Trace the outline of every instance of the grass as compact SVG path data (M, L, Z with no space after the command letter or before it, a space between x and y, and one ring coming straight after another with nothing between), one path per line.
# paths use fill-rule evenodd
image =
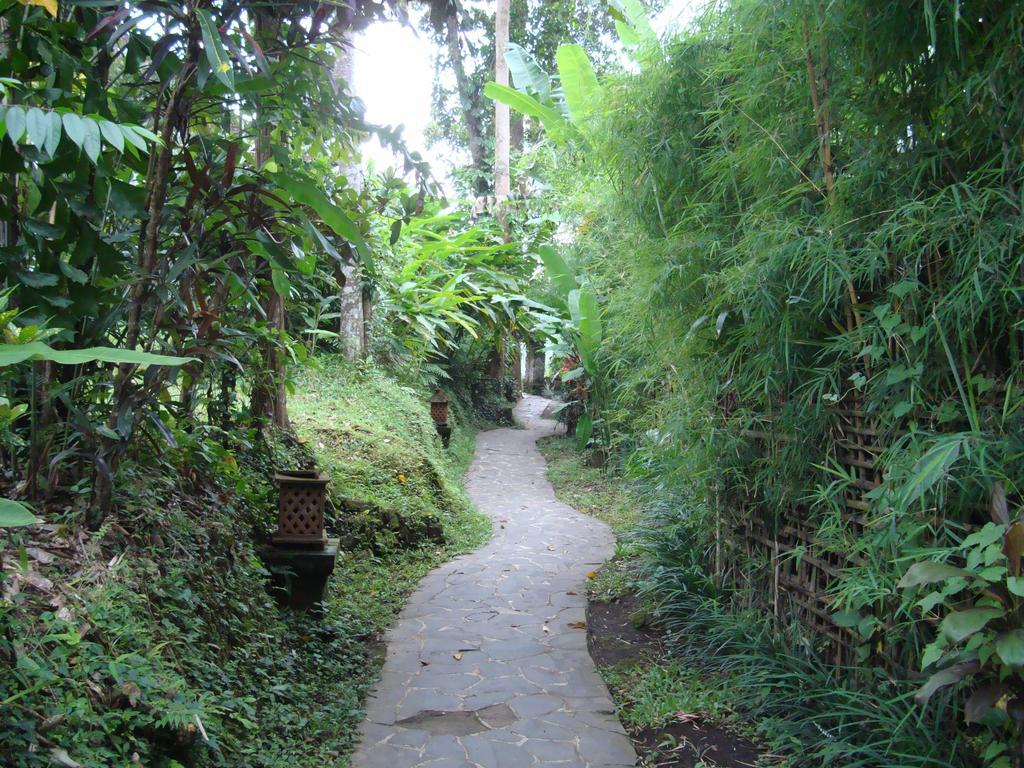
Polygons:
M607 523L616 536L616 554L588 583L588 598L593 602L609 602L637 591L637 567L641 553L633 534L641 525L643 504L639 495L626 477L614 468L594 468L587 463L585 454L578 452L572 439L555 435L537 442L548 464L546 474L560 500ZM621 722L631 732L663 727L680 713L699 714L705 721L728 724L732 730L741 730L730 705L730 675L725 672L709 673L665 656L653 659L645 654L642 659L600 667L599 671L611 691ZM650 606L642 606L645 614Z
M619 713L625 728L633 730L649 727L662 727L682 713L700 715L705 719L722 722L734 714L728 703L729 689L727 676L711 676L675 661L664 660L660 663L650 664L627 663L606 668L601 672L605 681L614 692L620 709Z
M685 525L669 523L687 503L625 477L617 471L591 468L565 437L541 440L541 449L549 463L547 474L561 500L610 524L618 538L616 557L588 585L590 601L607 601L638 592L644 602L640 610L654 617L667 649L661 658L622 662L598 669L611 691L621 722L633 733L666 727L679 713L700 715L701 721L720 726L770 748L772 765L927 766L950 768L962 765L963 739L944 731L941 718L931 717L912 704L907 686L895 686L891 680L879 679L861 690L844 682L833 668L816 659L769 616L753 610L739 611L701 594L685 557L677 569L663 567L691 538ZM654 510L673 512L659 517Z
M537 444L547 463L546 474L561 501L606 523L616 535L616 549L614 557L588 582L587 593L591 600L606 602L632 591L633 579L630 564L636 552L627 535L639 522L639 508L629 491L624 479L613 469L588 466L585 455L576 450L574 439L561 436L540 438Z

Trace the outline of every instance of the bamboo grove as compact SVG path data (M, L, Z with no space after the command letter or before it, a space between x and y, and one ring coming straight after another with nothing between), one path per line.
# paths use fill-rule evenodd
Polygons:
M627 458L651 511L641 534L647 587L688 662L743 670L736 700L775 723L772 744L800 752L802 765L1021 765L1024 702L1021 558L1024 461L1024 276L1022 199L1024 6L1000 1L729 0L710 4L688 30L658 41L636 2L615 3L617 28L634 61L629 73L596 78L558 56L567 111L545 101L533 71L524 71L512 91L489 85L489 94L542 121L558 148L538 148L576 234L570 260L602 303L603 335L589 392L594 439Z

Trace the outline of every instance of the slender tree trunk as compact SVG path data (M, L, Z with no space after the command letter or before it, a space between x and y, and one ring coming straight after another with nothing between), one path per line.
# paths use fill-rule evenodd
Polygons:
M253 388L250 405L253 416L269 418L273 425L282 429L290 428L287 413L287 393L285 385L285 357L280 348L280 339L263 342L264 370L258 373ZM271 279L266 279L261 302L265 312L269 329L282 335L286 332L285 298L278 292ZM257 102L257 119L258 123L255 147L255 161L257 168L262 168L270 159L270 127L265 120L263 106ZM268 18L265 12L256 12L255 24L258 39L266 38Z
M451 4L445 19L447 48L450 62L454 73L468 139L468 144L472 164L481 174L481 181L477 185L477 192L482 194L486 191L482 176L488 169L486 154L480 124L476 113L479 107L478 96L470 85L465 69L460 38L460 29L455 5Z
M499 204L508 197L510 189L509 161L510 155L510 114L508 105L495 101L495 159L494 166L495 188L495 198ZM509 79L507 56L509 37L509 0L498 0L495 27L495 81L501 85L508 85Z
M339 318L338 327L340 347L343 355L350 360L364 358L367 353L361 271L352 250L348 249L346 263L338 265L337 273L339 288ZM351 91L354 75L354 58L350 35L346 32L336 50L333 73L338 89L339 98ZM349 162L340 168L351 186L356 186L359 169L358 162Z
M138 258L138 273L131 286L123 347L130 350L137 347L141 330L142 309L152 293L152 279L158 267L161 222L169 184L169 178L174 151L174 131L179 124L186 93L195 72L200 53L197 30L194 23L190 26L185 58L173 91L167 101L159 133L162 144L158 152L155 147L151 156L147 181L146 213ZM119 449L111 439L104 437L99 440L96 465L101 469L97 472L95 488L95 505L101 519L110 511L113 501L113 482L120 459ZM114 383L111 411L107 426L117 428L121 414L134 409L132 378L138 366L128 364L119 365ZM133 431L138 418L133 412L130 419Z

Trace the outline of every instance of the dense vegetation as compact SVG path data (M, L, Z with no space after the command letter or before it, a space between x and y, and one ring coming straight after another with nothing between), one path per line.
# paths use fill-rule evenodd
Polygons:
M682 30L657 36L639 0L611 0L608 16L577 18L592 2L514 2L509 86L483 83L496 45L476 4L435 0L418 20L433 32L455 80L438 77L435 133L469 149L472 166L452 174L466 191L490 191L490 97L518 111L516 181L511 199L450 205L396 128L368 125L342 76L352 33L376 19L406 18L403 2L278 3L0 0L0 557L1 757L6 764L289 765L308 760L342 763L373 667L371 642L420 572L487 535L458 489L476 411L501 417L517 392L520 341L545 342L567 402L560 413L591 466L607 462L630 479L628 510L615 500L623 566L595 584L610 595L631 583L650 601L674 657L634 684L662 714L672 698L751 716L767 745L801 765L1024 765L1024 522L1024 260L1023 253L1024 5L1003 0L721 0ZM255 554L273 526L273 468L317 464L332 473L331 525L346 551L323 624L278 613L264 591L268 574ZM455 449L442 454L422 402L439 382L456 396ZM372 133L400 154L404 173L360 174L358 145ZM697 690L709 679L729 681L730 701Z
M0 320L0 584L0 761L5 765L293 765L304 762L344 764L360 717L362 696L378 668L373 644L419 576L434 563L481 542L490 530L463 498L459 480L472 446L473 405L506 410L521 329L547 323L544 306L525 297L534 262L524 256L549 227L544 221L508 222L446 206L420 157L406 150L397 129L369 125L337 71L350 34L374 20L402 15L397 3L29 2L0 1ZM267 592L268 573L257 554L275 527L274 469L319 466L331 474L329 534L341 536L344 551L322 621L280 613ZM453 449L442 452L425 401L439 382L456 397ZM398 152L403 173L363 174L358 167L358 144L371 132ZM360 319L345 324L352 292Z
M1024 271L1021 206L1023 105L1020 100L1022 7L1004 2L731 2L714 4L685 32L657 41L635 3L616 3L619 31L634 60L631 72L596 78L571 45L557 54L560 96L543 72L525 71L511 90L489 85L488 93L542 122L552 143L535 150L576 237L567 258L581 284L576 300L592 290L601 306L601 324L588 340L590 364L567 369L594 424L590 445L614 450L641 481L648 518L642 526L646 587L687 662L747 669L736 693L749 709L777 721L770 734L776 747L800 751L800 765L1021 765L1022 679L1020 478L1024 475ZM815 568L833 574L819 586L779 586L779 570ZM780 555L778 545L796 528L802 537Z

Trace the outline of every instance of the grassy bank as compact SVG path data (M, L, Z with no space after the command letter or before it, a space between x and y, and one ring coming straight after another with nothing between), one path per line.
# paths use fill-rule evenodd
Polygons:
M491 528L461 492L461 477L472 455L473 428L457 423L451 452L442 449L430 423L425 391L413 390L378 368L330 363L309 372L292 399L292 413L301 441L253 430L175 430L172 443L153 460L123 466L117 509L96 531L81 526L75 498L55 499L41 512L47 524L17 531L3 545L0 615L0 764L15 767L121 765L272 768L309 764L344 767L355 736L365 692L380 668L377 641L422 573L449 557L485 542ZM332 579L325 620L279 611L266 591L267 576L256 551L275 525L276 493L269 480L276 467L308 466L315 460L331 473L329 533L342 537L345 549Z

